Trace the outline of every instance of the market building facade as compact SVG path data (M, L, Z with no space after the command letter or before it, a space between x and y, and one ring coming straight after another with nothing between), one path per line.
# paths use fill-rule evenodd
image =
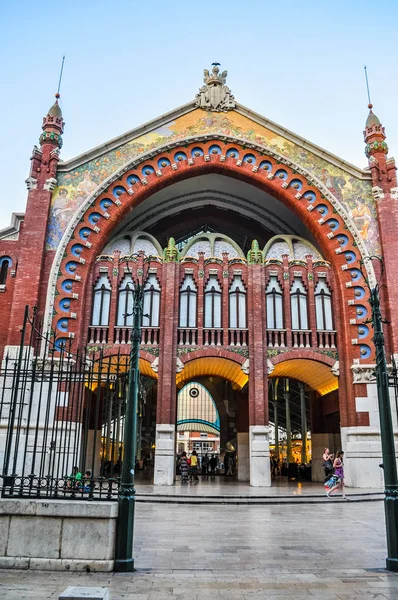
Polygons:
M129 354L134 287L139 281L144 287L140 372L145 381L139 431L139 456L154 452L154 484L171 485L175 479L175 455L189 438L183 432L200 432L196 448L233 450L237 455L238 478L258 487L271 485L270 454L295 461L292 445L299 440L302 462L311 462L313 480L322 480L320 460L324 446L344 447L347 484L356 487L380 487L382 480L380 438L368 289L381 274L366 257L383 256L386 278L382 299L383 311L390 324L385 331L387 356L398 354L397 215L398 191L394 158L388 158L384 128L370 108L364 132L368 167L361 170L237 103L226 84L226 73L214 65L193 101L73 159L60 161L64 123L58 97L43 121L40 143L32 152L26 214L13 214L11 226L0 232L0 349L3 361L17 356L27 302L42 319L42 337L53 341L37 350L44 361L46 352L61 353L66 346L72 353L82 349L95 361ZM68 393L63 394L62 407L68 406ZM394 425L397 429L397 412L393 402ZM105 423L95 425L101 437ZM102 458L107 449L97 449Z

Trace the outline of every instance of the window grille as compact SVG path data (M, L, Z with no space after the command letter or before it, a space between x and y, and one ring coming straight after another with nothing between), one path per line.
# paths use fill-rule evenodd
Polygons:
M229 294L229 328L245 329L247 327L246 310L246 291L241 276L235 276L231 284Z
M110 306L111 288L107 274L101 274L97 281L94 288L94 294L92 316L91 326L109 326L109 314Z
M144 292L143 315L149 315L149 320L147 317L142 324L147 327L159 327L160 303L160 286L155 274L150 274L144 286Z
M196 328L197 312L197 289L192 275L186 275L186 276L181 287L180 298L179 327Z
M266 290L267 323L267 329L283 329L283 294L282 289L276 276L271 276L268 284Z
M221 309L221 288L216 275L210 275L205 288L205 315L204 324L205 328L221 328L221 318L222 314Z
M292 324L292 330L308 330L308 319L307 296L307 292L301 278L299 277L295 277L291 289L291 302Z
M315 296L316 318L317 330L331 331L334 329L333 322L331 292L326 282L326 278L322 277L318 281L315 288Z
M119 287L118 302L117 322L117 326L122 327L132 327L133 322L133 318L132 311L133 313L134 293L134 283L132 279L131 275L126 275L123 279Z

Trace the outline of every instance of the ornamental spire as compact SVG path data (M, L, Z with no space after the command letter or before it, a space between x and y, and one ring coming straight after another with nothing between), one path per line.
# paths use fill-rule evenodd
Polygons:
M386 139L385 130L377 116L372 111L373 106L371 102L368 78L366 64L364 67L367 91L369 114L366 122L364 134L364 139L366 143L365 153L368 158L376 154L388 154L388 146L384 140Z
M39 141L41 146L46 143L49 143L59 148L62 148L62 136L64 125L61 108L60 109L59 102L60 95L57 91L55 95L56 100L55 101L48 111L47 115L43 119L43 124L42 126L43 132L40 137Z
M61 109L59 105L60 93L60 89L62 78L65 58L65 54L62 59L57 91L55 95L55 102L50 108L47 114L43 119L43 124L42 126L43 132L40 137L40 144L49 143L59 148L62 148L62 138L61 136L63 132L64 123Z

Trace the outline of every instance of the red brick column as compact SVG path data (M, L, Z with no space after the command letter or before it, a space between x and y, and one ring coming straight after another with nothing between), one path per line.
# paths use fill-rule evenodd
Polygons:
M268 424L268 392L267 361L265 337L266 326L265 301L264 285L265 281L265 274L263 265L259 264L248 265L248 318L249 340L249 363L250 367L249 382L249 425L263 425Z
M157 424L173 424L176 420L176 365L177 343L178 314L179 298L179 285L180 277L179 273L180 265L174 262L163 263L162 270L162 288L160 322L160 327L161 335L159 349L159 371L158 388L157 411Z
M204 314L204 252L199 252L198 272L197 285L198 286L197 293L197 317L198 339L198 344L200 347L203 343L203 336Z
M286 343L287 347L292 347L292 328L291 313L290 290L291 283L290 279L289 262L287 255L283 255L283 300L284 322L284 329L286 329Z
M385 335L390 337L392 353L398 353L398 288L396 284L398 277L398 264L397 260L398 252L398 200L396 192L397 186L395 164L390 164L394 168L387 170L385 155L375 155L378 160L379 167L371 166L373 186L379 188L376 198L376 203L381 245L381 256L383 257L385 270L384 279L388 286L381 289L382 300L385 299L387 313L390 326L384 328ZM378 276L378 267L375 261L376 276Z
M52 191L56 184L56 171L59 158L54 145L50 143L45 143L42 148L42 152L36 149L32 157L30 176L27 182L29 190L23 228L20 239L20 249L18 265L18 275L15 281L14 295L7 343L12 346L20 343L20 334L26 303L32 307L38 305L40 287L43 269L45 248L49 213L51 203Z
M312 260L312 255L306 256L307 264L307 273L308 295L308 304L309 328L312 332L312 347L317 349L318 345L317 338L316 315L315 300L314 291L315 287L314 282L314 276Z

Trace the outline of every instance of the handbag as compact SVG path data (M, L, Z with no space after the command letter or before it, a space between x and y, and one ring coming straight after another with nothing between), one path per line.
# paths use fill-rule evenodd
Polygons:
M339 481L339 479L336 475L332 475L324 484L325 489L328 490L335 486Z

